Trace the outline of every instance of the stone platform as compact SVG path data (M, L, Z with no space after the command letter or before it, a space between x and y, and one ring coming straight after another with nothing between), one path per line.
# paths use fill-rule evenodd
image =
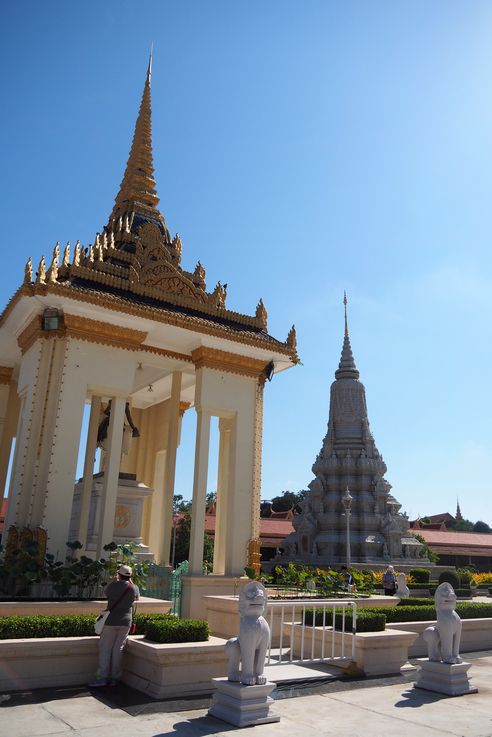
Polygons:
M220 719L238 727L244 727L277 722L281 719L277 714L270 712L270 706L274 703L270 695L276 687L276 683L268 682L263 685L246 686L240 683L230 681L226 678L216 678L212 681L216 690L213 697L212 706L209 711L209 715Z
M472 663L464 662L457 664L450 664L432 661L425 658L417 660L416 664L420 669L418 673L415 688L423 689L452 696L460 696L466 694L477 693L478 689L471 687L468 676L468 671Z

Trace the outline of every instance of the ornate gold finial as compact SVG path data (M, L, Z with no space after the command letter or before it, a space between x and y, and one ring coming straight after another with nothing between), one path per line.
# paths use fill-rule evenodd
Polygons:
M200 261L198 261L195 268L193 275L193 280L195 284L203 289L205 289L206 284L205 283L206 272Z
M29 286L32 282L33 271L32 268L32 259L30 256L25 266L24 277L24 284L29 284Z
M115 239L113 230L111 230L110 234L109 243L109 247L110 249L114 249L115 247Z
M345 337L349 336L348 328L347 313L347 304L348 300L347 299L346 292L344 289L344 300L343 298L345 317Z
M267 311L261 297L256 308L255 316L260 322L262 330L267 331L267 320L268 318Z
M182 244L181 239L178 233L177 232L172 242L172 245L178 257L178 262L181 257L182 249Z
M152 64L153 44L153 41L151 45L149 57L149 61L148 65L146 82L149 86L150 88L151 84L151 80Z
M90 244L89 249L88 259L91 264L94 263L94 248L92 244L91 246Z
M62 261L62 265L63 267L67 267L69 266L70 256L70 242L67 242L66 246L65 247Z
M220 308L225 307L225 303L227 292L227 284L223 285L218 281L213 293L213 295L216 300L216 306Z
M81 252L80 241L77 240L74 249L73 265L77 267L78 266L80 265L80 260Z
M287 337L286 343L288 347L295 351L297 350L297 343L296 330L295 325L292 325Z
M53 253L52 261L47 274L47 278L50 283L55 283L57 279L58 275L59 258L60 252L59 243L57 242L54 248Z
M43 255L39 263L38 270L36 277L36 283L37 285L46 283L46 268L45 259Z

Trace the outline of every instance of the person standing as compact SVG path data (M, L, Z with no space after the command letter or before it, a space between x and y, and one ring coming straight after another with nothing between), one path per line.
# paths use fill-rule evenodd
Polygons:
M384 573L382 577L382 583L385 595L393 596L397 588L397 581L395 572L393 566L389 565Z
M118 570L115 579L106 586L105 591L108 601L107 609L110 611L99 639L99 666L96 680L88 685L93 688L117 685L121 677L123 650L131 627L134 602L139 599L139 589L131 580L132 568L123 564Z

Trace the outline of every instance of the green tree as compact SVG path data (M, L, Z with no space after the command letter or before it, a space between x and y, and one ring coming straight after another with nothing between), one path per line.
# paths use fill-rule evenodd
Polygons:
M308 492L306 489L299 492L294 492L286 490L282 492L279 496L274 497L272 500L272 508L274 512L287 511L292 508L296 508L298 504L302 501ZM301 510L298 506L297 511Z
M175 567L185 560L189 560L189 553L191 529L191 515L189 511L185 511L182 516L177 525L176 532L176 542L174 562ZM203 561L210 564L213 560L214 542L211 536L204 534L204 541Z
M445 522L446 527L451 530L456 531L464 531L466 532L474 530L474 523L466 519L460 520L449 520Z
M479 520L474 524L473 529L474 532L489 533L492 531L489 525L485 522L481 520Z

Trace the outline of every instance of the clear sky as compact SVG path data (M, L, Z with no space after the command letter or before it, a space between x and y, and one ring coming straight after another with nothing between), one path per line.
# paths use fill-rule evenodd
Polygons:
M279 375L266 387L262 496L269 499L286 489L300 490L312 479L311 467L326 431L330 385L339 360L343 335L343 289L348 290L350 340L366 391L372 433L387 464L394 494L411 516L454 511L458 495L464 517L492 522L491 485L492 452L491 325L492 287L492 2L324 0L87 0L83 2L18 0L2 4L0 23L2 264L0 301L3 306L21 282L26 258L51 254L54 243L81 240L86 246L107 221L127 158L144 80L150 42L155 42L152 85L154 160L161 207L171 231L182 235L184 268L192 269L199 258L207 269L207 283L228 282L228 307L252 314L261 295L268 309L270 333L283 340L295 322L302 365ZM186 413L175 490L190 498L193 460L193 415Z

